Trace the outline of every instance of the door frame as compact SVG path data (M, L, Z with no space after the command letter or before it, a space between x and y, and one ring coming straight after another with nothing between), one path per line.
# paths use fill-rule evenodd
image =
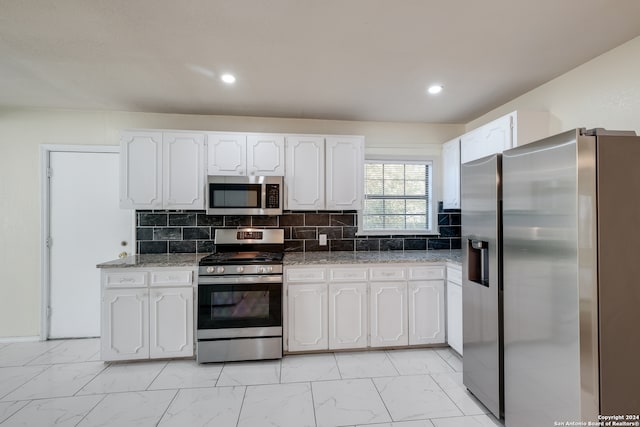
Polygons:
M51 254L47 242L50 232L50 203L51 199L50 194L51 190L49 181L50 155L52 152L97 153L120 153L120 145L70 145L40 144L40 151L41 207L40 246L41 260L40 264L41 272L41 317L40 340L44 341L48 339L50 330L49 313L50 300L51 296L50 288L51 284L50 277L51 271L50 258ZM135 217L135 210L132 210L132 242L136 242ZM135 251L135 243L133 247Z

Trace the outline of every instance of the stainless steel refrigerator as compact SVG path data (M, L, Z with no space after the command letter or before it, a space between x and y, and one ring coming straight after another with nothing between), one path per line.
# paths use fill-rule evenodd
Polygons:
M579 421L598 421L598 415L626 415L640 412L640 250L640 139L632 133L576 129L504 152L502 161L504 300L504 362L505 422L508 427L551 426L556 422Z
M463 270L463 383L496 417L500 418L503 406L502 379L502 299L501 282L502 278L501 205L501 154L491 156L463 164L461 168L461 189Z

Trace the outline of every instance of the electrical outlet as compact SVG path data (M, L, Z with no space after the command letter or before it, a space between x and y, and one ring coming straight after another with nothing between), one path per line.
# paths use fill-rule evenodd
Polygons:
M327 235L325 234L319 234L319 245L322 246L326 246L327 244Z

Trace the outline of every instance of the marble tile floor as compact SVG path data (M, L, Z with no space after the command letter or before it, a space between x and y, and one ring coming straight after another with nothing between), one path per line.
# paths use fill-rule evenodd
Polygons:
M285 356L281 361L240 362L199 365L193 360L183 360L105 363L99 360L99 339L0 343L0 427L19 426L175 426L252 427L270 426L293 427L371 426L386 427L484 427L501 425L462 385L462 359L449 348L368 351Z

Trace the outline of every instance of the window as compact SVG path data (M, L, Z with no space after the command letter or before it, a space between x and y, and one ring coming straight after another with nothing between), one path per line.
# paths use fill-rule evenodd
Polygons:
M436 234L432 229L432 185L433 165L432 161L392 161L366 160L365 165L365 192L364 209L360 213L359 234Z

